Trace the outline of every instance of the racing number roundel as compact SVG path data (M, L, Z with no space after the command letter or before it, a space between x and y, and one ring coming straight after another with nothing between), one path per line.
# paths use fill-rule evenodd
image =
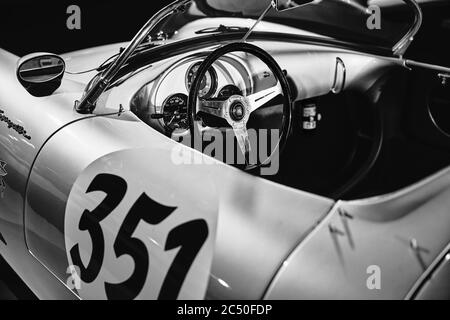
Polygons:
M211 267L217 220L217 204L214 204L216 198L207 182L193 183L187 187L180 184L180 178L195 182L196 169L177 166L160 171L151 168L141 159L148 159L145 150L135 150L113 154L94 163L79 177L70 194L66 209L65 226L65 239L69 269L74 271L71 277L77 277L74 290L83 299L111 299L118 300L141 299L203 299L206 291ZM165 162L164 167L170 166L170 162Z

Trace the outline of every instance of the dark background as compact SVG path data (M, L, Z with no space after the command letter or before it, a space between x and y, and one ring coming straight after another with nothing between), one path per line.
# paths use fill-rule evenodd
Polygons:
M171 1L167 0L153 0L141 1L133 0L119 1L93 0L89 1L85 0L43 0L39 1L25 0L1 0L0 7L0 47L21 56L30 53L40 51L59 53L100 45L124 41L129 41L153 14ZM81 10L81 30L69 30L66 26L67 19L70 15L66 13L68 7L73 4L80 6Z
M1 0L0 7L0 47L21 56L33 52L42 51L61 53L89 47L117 42L128 41L134 36L141 27L154 13L165 5L171 2L171 0L89 0ZM450 0L446 0L438 3L423 5L424 17L424 23L422 29L408 53L407 57L426 62L450 66ZM66 12L68 7L73 4L80 6L81 10L82 30L70 30L65 26L69 16Z

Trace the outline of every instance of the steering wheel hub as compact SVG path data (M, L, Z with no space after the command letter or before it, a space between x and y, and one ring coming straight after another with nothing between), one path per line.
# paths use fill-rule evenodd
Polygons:
M239 101L235 102L230 106L230 116L232 120L237 122L241 121L245 118L245 114L246 114L244 105Z

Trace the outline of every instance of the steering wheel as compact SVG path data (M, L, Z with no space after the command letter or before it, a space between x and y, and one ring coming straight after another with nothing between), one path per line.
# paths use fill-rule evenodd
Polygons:
M280 67L270 54L258 47L247 43L234 43L224 46L211 53L203 62L199 68L191 85L187 108L191 137L201 137L205 129L203 118L212 116L219 118L231 127L240 149L246 160L245 170L252 170L267 164L277 152L281 152L285 146L292 122L292 100L287 77ZM269 68L263 74L253 75L246 75L257 81L266 81L259 87L257 83L253 83L252 88L248 88L243 92L223 98L199 98L206 74L215 63L226 55L237 52L255 56ZM253 114L270 105L269 103L279 99L282 94L283 98L282 103L278 102L277 106L282 106L281 126L277 132L278 142L270 155L265 161L249 162L250 154L253 145L250 140L247 125Z

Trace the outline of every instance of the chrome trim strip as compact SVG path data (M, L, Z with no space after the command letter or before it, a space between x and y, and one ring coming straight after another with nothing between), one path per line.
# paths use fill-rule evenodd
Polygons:
M428 268L417 281L411 289L406 296L404 300L412 300L416 297L420 290L428 279L432 276L433 272L438 268L445 259L445 258L450 252L450 244L448 244L446 248L443 251L431 264Z
M421 8L415 0L402 0L406 3L414 10L415 14L415 19L414 23L410 29L407 33L393 48L393 54L402 58L413 41L416 35L419 31L422 25L423 19L423 14Z
M446 74L450 74L450 68L432 64L419 62L412 60L406 59L408 60L404 60L404 65L405 67L410 69L412 67L428 69L432 70Z

